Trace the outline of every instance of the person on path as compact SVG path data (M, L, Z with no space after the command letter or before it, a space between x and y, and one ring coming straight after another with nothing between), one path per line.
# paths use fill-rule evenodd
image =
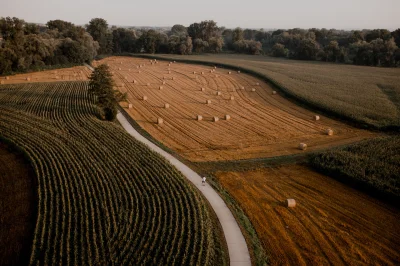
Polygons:
M202 185L205 186L206 182L206 177L203 177L202 180Z

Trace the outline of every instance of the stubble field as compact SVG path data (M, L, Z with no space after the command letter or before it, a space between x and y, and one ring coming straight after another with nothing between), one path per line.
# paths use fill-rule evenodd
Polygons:
M251 76L224 69L217 69L213 71L211 67L165 62L151 63L150 60L128 57L110 57L94 63L95 66L104 63L110 65L118 90L128 93L128 102L122 105L128 109L128 104L132 104L132 108L127 110L131 117L137 121L140 126L165 145L192 162L231 160L278 156L299 153L298 145L301 141L307 144L309 150L315 150L356 141L373 136L368 132L354 128L322 116L320 121L314 121L314 113L297 106L277 94L273 94L273 87ZM333 129L334 136L325 135L326 129ZM163 119L163 124L157 124L157 118ZM202 116L202 121L197 120L198 115ZM169 104L169 108L165 108L165 104ZM205 104L208 99L211 104ZM225 115L230 115L229 121ZM216 117L219 121L213 122ZM143 101L143 96L148 98Z
M399 224L400 214L398 210L325 176L316 173L304 166L292 165L245 172L217 172L216 176L218 180L242 208L254 226L264 248L269 254L270 265L396 265L400 260L400 228ZM296 208L287 208L284 203L287 198L294 198L297 204Z

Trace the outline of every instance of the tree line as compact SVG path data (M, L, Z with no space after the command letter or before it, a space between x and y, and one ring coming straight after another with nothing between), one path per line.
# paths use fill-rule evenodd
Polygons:
M76 64L90 61L98 55L128 53L171 53L180 54L229 52L234 53L261 54L303 60L315 60L374 66L400 66L400 28L392 32L385 29L380 29L356 31L348 31L332 29L301 29L277 30L271 31L248 29L218 27L216 22L211 20L192 24L187 27L178 24L167 30L112 27L103 18L94 18L86 26L78 26L66 21L58 20L49 21L46 25L39 25L25 22L19 18L0 18L0 74L25 71L31 69L40 69L46 66Z

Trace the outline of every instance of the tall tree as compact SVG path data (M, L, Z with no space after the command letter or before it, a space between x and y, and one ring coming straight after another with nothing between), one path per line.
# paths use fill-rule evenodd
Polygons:
M110 121L114 120L117 114L117 107L119 102L126 99L126 94L123 94L117 90L113 90L114 83L112 77L112 75L109 71L109 67L103 64L94 69L90 77L89 89L89 93L96 96L96 104L100 107L105 118Z
M98 54L107 54L112 53L112 36L110 32L109 33L108 25L107 21L101 18L93 18L86 27L86 29L90 34L93 38L93 39L99 43L100 48L98 52L100 53Z

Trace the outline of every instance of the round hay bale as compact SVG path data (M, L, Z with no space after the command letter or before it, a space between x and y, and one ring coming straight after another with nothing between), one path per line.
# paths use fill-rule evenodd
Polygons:
M159 124L159 125L164 123L163 119L162 118L158 118L157 120L157 124Z
M59 79L59 76L55 76L55 79Z
M206 104L211 104L211 100L206 100Z
M121 64L123 64L122 60L120 63Z
M162 90L163 88L163 86L159 86L159 90Z
M171 71L168 71L168 74L171 74Z
M315 121L319 121L320 120L320 116L316 115L314 115L314 119Z
M230 100L234 100L235 99L234 96L230 96Z
M175 77L172 77L172 80L175 80Z
M123 70L120 68L118 68L118 70Z
M170 106L167 102L166 104L165 102L164 107L166 109L170 108Z
M202 75L204 75L204 72L201 72Z
M147 101L147 96L142 96L142 100L145 101Z
M140 74L141 72L139 69L138 73Z
M205 91L205 88L203 87L202 86L201 91Z
M172 62L169 62L169 64L172 64Z
M278 93L276 91L272 91L272 94L275 95Z
M215 67L214 65L214 69L217 69L216 65Z
M251 91L254 92L257 90L254 88L252 88Z
M11 78L7 76L6 75L5 79L8 80Z
M197 121L199 121L203 120L203 117L200 115L197 115L197 119L196 117Z
M223 94L219 91L217 91L216 95L219 96L221 96Z
M165 85L166 83L166 81L163 81L162 84Z
M237 71L239 75L241 72L240 70Z
M307 148L307 144L303 143L300 143L298 148L301 150L306 150Z
M241 86L241 89L244 90L246 88L243 86Z
M128 104L128 108L131 109L132 109L133 105L134 104Z
M213 122L218 122L219 120L219 118L217 117L213 117Z
M334 134L333 130L329 129L326 129L326 133L328 136L332 136Z
M196 74L196 71L193 71L193 74Z
M259 86L260 85L257 81L256 85Z
M231 116L226 114L225 116L225 120L230 120L231 118Z
M4 84L4 80L2 80L1 79L0 84Z
M26 81L30 81L31 80L29 76L28 78L27 76Z
M172 61L175 63L176 63L176 61Z
M137 81L135 80L132 81L134 82L132 83L137 84Z
M287 207L292 208L294 208L296 205L296 201L293 199L287 199L286 202Z
M228 73L230 76L231 72L231 71L229 71Z

